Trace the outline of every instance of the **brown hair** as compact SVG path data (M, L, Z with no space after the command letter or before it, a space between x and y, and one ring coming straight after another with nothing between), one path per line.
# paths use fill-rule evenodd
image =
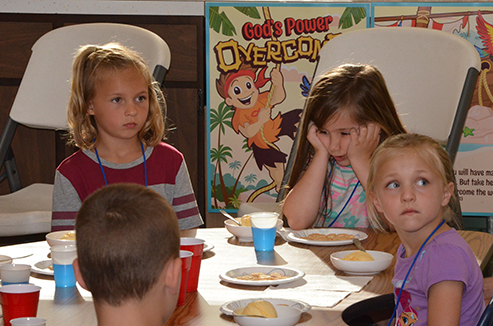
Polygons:
M447 153L438 142L427 136L412 133L393 136L384 141L374 152L371 158L369 174L367 184L367 208L370 222L376 228L380 230L386 230L385 222L378 212L370 196L375 196L375 184L378 177L378 172L383 163L401 153L406 149L410 149L416 152L426 163L431 168L441 177L444 185L448 185L451 181L454 185L454 191L452 192L450 200L444 212L443 217L450 226L457 228L461 228L461 221L460 204L456 195L456 182L451 162Z
M344 64L329 71L320 78L312 88L306 104L298 135L299 142L297 147L292 170L287 186L290 190L294 187L309 164L314 152L313 146L306 140L310 122L313 122L317 128L322 129L325 124L343 111L348 112L353 120L360 125L366 125L373 122L381 127L380 142L392 135L407 132L400 120L382 75L376 68L370 65L360 65ZM330 188L331 180L326 177L324 188L323 201L319 214L322 215L327 208L331 206L330 199ZM331 168L335 167L331 160Z
M179 256L180 238L177 218L171 206L163 197L153 190L137 184L113 184L102 188L95 192L84 201L77 215L76 223L77 249L80 271L88 289L92 294L95 301L103 301L111 305L116 306L129 299L142 299L157 281L168 261Z
M166 128L165 122L166 118L166 105L163 94L158 84L154 79L145 61L134 51L117 43L109 43L103 46L87 45L81 47L74 58L71 85L71 90L67 113L69 132L69 141L82 149L91 149L97 146L98 129L94 117L88 114L89 104L95 95L97 82L109 71L113 71L133 68L140 72L148 84L149 104L149 113L144 126L139 133L139 139L147 146L156 146L161 140L165 138Z

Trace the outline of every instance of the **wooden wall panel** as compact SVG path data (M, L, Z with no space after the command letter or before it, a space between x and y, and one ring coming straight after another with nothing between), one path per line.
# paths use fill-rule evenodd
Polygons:
M21 78L27 65L31 53L31 49L36 40L44 34L52 29L52 23L8 22L0 22L0 78Z

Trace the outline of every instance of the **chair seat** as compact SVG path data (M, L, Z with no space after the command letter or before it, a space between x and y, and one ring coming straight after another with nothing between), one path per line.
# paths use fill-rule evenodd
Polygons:
M0 237L47 233L51 231L52 198L53 192L53 185L49 184L33 184L11 194L0 196Z

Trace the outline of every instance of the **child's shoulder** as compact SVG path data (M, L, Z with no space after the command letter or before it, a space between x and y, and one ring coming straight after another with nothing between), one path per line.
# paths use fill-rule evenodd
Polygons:
M75 166L88 163L85 161L90 160L91 160L86 154L85 155L83 150L80 149L63 160L57 168L58 170L62 170L66 168L68 168L72 166Z
M181 157L183 157L183 154L177 149L171 145L164 142L160 142L159 144L154 147L153 152L159 153L161 154L162 153L170 155L175 155Z
M433 248L436 253L439 254L446 252L450 252L461 253L466 256L474 257L474 254L468 243L461 237L455 229L451 229L444 232L435 237L431 243L430 249Z
M183 160L183 154L177 149L171 145L164 142L161 142L153 148L150 158L161 160L179 162L180 164Z

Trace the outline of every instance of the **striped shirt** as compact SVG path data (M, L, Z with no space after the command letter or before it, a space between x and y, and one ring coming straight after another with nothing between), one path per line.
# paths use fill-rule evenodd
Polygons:
M330 205L330 200L332 200L332 210L329 206L324 212L323 216L319 216L314 227L328 227L341 211L348 200L348 204L332 226L333 227L358 228L365 228L369 226L369 222L366 205L366 194L361 184L358 184L358 180L354 172L350 166L345 167L335 163L335 167L333 171L333 177L330 189L331 193L331 197L328 204ZM356 186L357 187L352 197L351 194ZM321 200L321 207L323 204L323 200Z
M182 154L173 147L165 143L161 143L155 147L150 147L145 151L148 183L148 187L158 192L171 204L177 216L179 224L181 230L197 227L203 224L198 208L186 165ZM53 198L52 231L74 229L76 215L83 201L92 193L105 185L104 178L96 156L91 150L79 150L61 163L56 171ZM144 161L142 156L133 162L121 164L115 164L101 158L108 184L119 183L134 183L145 185Z

